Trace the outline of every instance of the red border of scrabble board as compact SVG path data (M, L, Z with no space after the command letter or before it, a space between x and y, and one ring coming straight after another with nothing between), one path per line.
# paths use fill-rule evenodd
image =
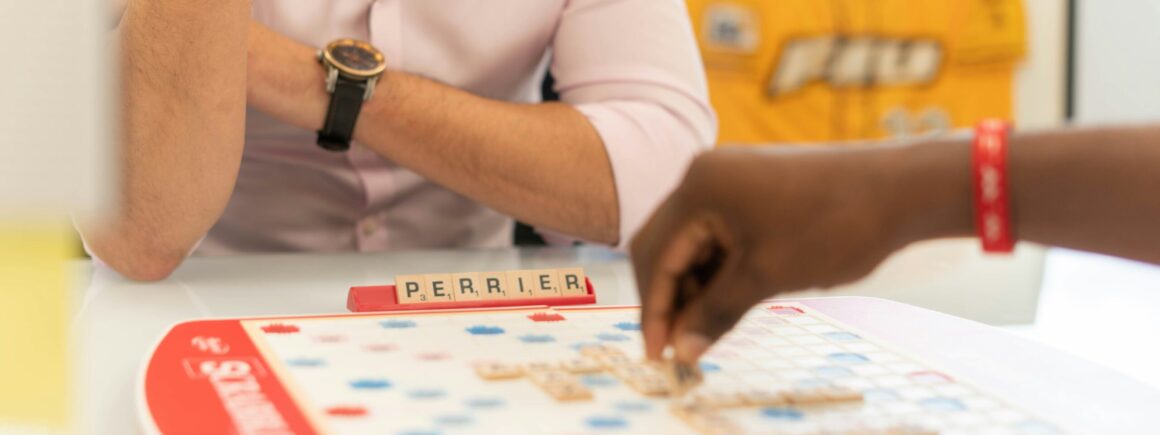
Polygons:
M590 279L585 277L586 295L545 297L514 299L499 299L443 302L399 303L397 298L396 285L368 286L352 286L348 292L347 307L351 312L407 311L420 310L494 308L525 306L533 305L554 306L583 305L596 303L595 291Z
M217 433L240 433L225 407L222 400L206 376L199 375L196 371L202 361L228 362L247 365L254 375L247 388L249 397L261 397L263 406L282 419L287 432L298 434L317 434L318 432L295 402L279 378L271 371L270 366L244 329L239 319L194 321L176 324L164 337L152 353L138 383L138 413L144 433L174 435ZM226 355L217 355L202 351L191 344L196 337L213 337L230 346Z
M213 361L218 366L226 362L245 365L254 376L246 381L244 387L234 391L244 403L262 406L285 423L284 432L307 435L323 433L324 428L316 427L293 397L269 361L265 358L243 326L244 321L267 320L272 324L294 322L298 320L376 316L384 313L367 313L238 318L188 321L174 325L161 339L145 361L139 375L137 398L138 418L145 434L192 435L245 432L230 417L224 400L214 388L208 377L198 372L202 362ZM518 306L482 310L471 309L432 310L421 314L441 314L530 310L550 308L545 306ZM198 337L212 337L229 349L219 355L201 349L194 344ZM612 306L592 308L620 308Z

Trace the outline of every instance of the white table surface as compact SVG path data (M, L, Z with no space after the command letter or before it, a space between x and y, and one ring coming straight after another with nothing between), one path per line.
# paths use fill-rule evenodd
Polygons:
M1028 248L1007 261L975 258L962 254L974 246L946 244L899 256L868 281L841 289L840 295L886 296L993 323L1017 323L1006 331L921 309L907 310L904 318L880 318L848 304L825 306L826 301L815 301L826 313L898 344L908 351L999 393L1033 405L1034 410L1084 432L1160 426L1160 413L1139 411L1160 408L1160 353L1153 350L1160 325L1154 313L1160 306L1160 268L1065 251L1052 251L1039 287L1043 252ZM78 313L73 326L76 341L78 427L85 433L116 434L136 433L135 384L143 360L170 324L195 318L328 313L344 312L348 286L391 283L396 274L565 267L583 265L595 284L600 304L635 304L637 300L631 270L622 255L594 247L485 251L430 251L366 254L311 254L189 259L168 281L147 284L127 282L106 269L94 269L86 262L76 263ZM866 298L866 306L890 303ZM933 321L941 328L914 328Z

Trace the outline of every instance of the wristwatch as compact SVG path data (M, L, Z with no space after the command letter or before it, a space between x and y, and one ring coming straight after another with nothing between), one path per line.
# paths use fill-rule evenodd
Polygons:
M352 39L341 39L330 43L318 53L318 60L327 69L326 90L331 95L331 99L323 128L318 133L317 144L328 151L347 151L350 147L350 141L363 104L372 97L377 81L386 69L385 55L368 43Z

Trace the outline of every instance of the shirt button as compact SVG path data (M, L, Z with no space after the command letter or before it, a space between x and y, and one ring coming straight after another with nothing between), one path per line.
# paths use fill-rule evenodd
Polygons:
M363 236L367 236L368 237L374 234L380 228L379 223L375 220L371 219L367 219L360 222L359 229Z

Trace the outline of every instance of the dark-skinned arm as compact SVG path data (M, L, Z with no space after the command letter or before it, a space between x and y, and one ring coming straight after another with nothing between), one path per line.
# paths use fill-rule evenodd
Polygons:
M697 158L679 189L660 208L632 244L633 261L642 302L642 319L648 357L659 358L664 348L672 343L678 359L693 362L755 303L784 292L844 284L865 277L890 254L914 242L936 238L969 237L975 234L970 174L970 140L937 140L910 145L804 150L768 149L722 149ZM1011 140L1009 161L1014 236L1021 240L1102 253L1160 264L1160 132L1160 126L1073 129L1015 135Z

